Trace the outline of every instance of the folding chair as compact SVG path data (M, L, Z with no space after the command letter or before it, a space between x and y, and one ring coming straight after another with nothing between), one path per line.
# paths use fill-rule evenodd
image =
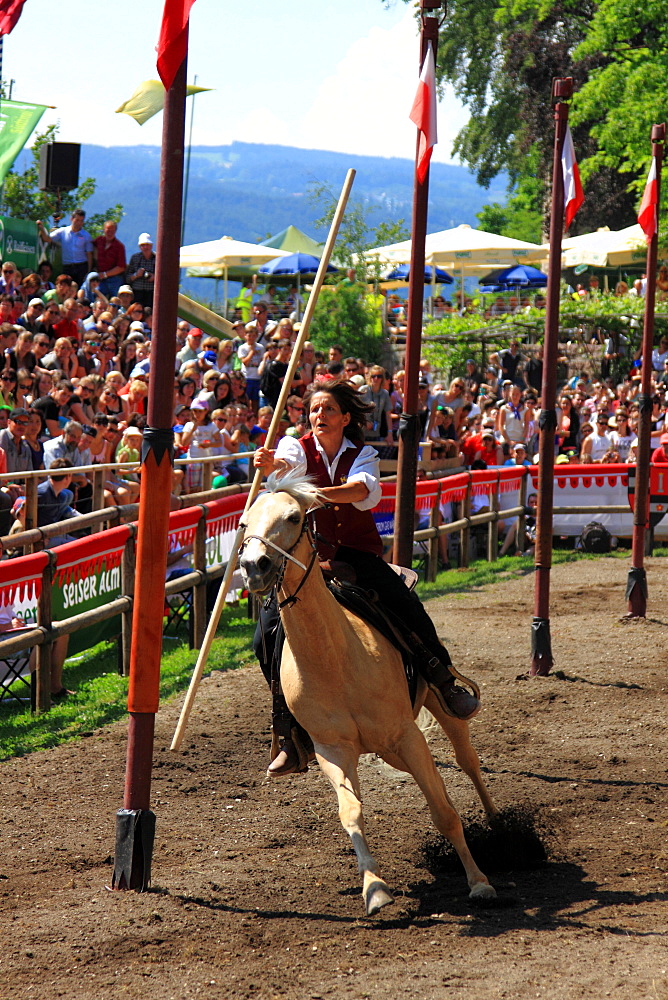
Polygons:
M21 704L25 702L31 702L32 686L32 676L30 670L30 662L31 648L4 656L0 656L0 702L13 700ZM25 628L17 628L1 634L5 637L14 636L31 629Z

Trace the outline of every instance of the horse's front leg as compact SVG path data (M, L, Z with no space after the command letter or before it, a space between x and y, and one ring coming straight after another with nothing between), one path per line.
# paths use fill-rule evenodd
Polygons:
M332 784L337 795L340 821L350 837L358 862L358 868L363 877L363 892L367 916L374 915L383 907L394 901L389 888L380 875L377 862L370 852L365 834L359 781L357 772L358 754L351 749L347 750L341 747L325 746L315 743L316 754L321 768Z

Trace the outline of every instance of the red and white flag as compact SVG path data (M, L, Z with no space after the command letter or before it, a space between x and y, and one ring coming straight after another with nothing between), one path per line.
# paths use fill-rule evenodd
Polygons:
M428 42L427 51L423 63L416 95L409 117L416 125L420 132L417 165L417 175L420 182L424 181L428 170L433 148L437 141L437 108L434 53L431 42Z
M13 30L21 15L25 0L0 0L0 37L8 34Z
M190 12L195 0L165 0L163 16L157 50L157 69L166 91L170 88L178 70L187 54L187 29Z
M570 128L567 126L562 152L562 168L564 196L565 229L569 228L572 221L584 200L584 195L574 149Z
M647 180L638 216L638 221L645 234L646 243L649 245L658 228L658 209L656 159L652 158L652 163Z

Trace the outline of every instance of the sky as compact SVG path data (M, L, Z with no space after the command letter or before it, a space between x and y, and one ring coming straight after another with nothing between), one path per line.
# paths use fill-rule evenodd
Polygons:
M196 97L192 137L194 145L222 145L238 140L380 156L414 157L416 131L408 116L416 89L418 74L418 40L412 6L397 0L331 0L283 0L282 4L232 2L228 0L196 0L191 15L188 82L214 89ZM3 80L13 80L13 99L56 106L45 113L37 129L59 121L59 140L100 145L160 145L162 113L141 127L127 115L114 113L144 79L156 79L155 50L164 0L116 0L109 6L90 0L61 0L57 5L59 30L44 29L54 15L54 0L27 0L19 23L4 41ZM452 162L452 141L468 116L449 90L438 106L439 143L432 154L435 161Z

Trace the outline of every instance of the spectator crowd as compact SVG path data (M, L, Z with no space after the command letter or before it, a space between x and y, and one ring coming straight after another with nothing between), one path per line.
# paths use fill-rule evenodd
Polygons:
M38 490L38 523L45 524L92 509L92 478L78 467L139 461L151 370L152 299L155 261L150 234L142 233L129 260L112 221L105 222L103 235L93 241L86 232L83 212L76 211L70 225L41 235L61 247L64 271L54 276L47 261L36 272L22 275L10 259L2 263L0 287L0 471L15 474L39 469L51 473ZM300 328L294 298L279 304L271 287L260 297L248 283L243 287L229 339L210 336L182 320L177 323L173 423L177 458L214 458L214 486L245 481L250 474L247 453L264 444ZM470 358L463 373L446 384L434 378L427 362L422 361L418 396L422 439L431 442L431 458L453 458L466 467L527 465L537 459L543 352L524 353L516 340L509 347L490 356L484 371ZM555 462L635 462L639 409L639 369L636 360L621 377L593 381L583 372L564 383L558 399ZM361 358L345 357L342 347L333 343L326 354L305 342L277 433L300 437L308 428L302 398L312 381L343 376L353 381L372 406L365 435L387 457L394 457L400 416L403 410L404 371L390 372ZM668 338L662 337L652 355L652 460L668 462L668 434L664 430L668 376ZM0 489L0 536L19 529L24 508L22 483L5 481ZM104 501L109 505L135 502L141 489L138 474L121 469L106 476ZM202 465L194 462L174 471L174 493L196 492L203 487Z

